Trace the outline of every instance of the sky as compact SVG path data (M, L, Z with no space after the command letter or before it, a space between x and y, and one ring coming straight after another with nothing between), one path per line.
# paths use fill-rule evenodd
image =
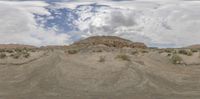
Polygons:
M17 44L26 44L38 46L53 45L67 45L72 43L75 41L92 36L101 35L117 36L131 40L135 42L143 42L149 46L154 47L181 47L190 45L195 44L200 44L200 0L0 0L0 44L8 44L12 43Z

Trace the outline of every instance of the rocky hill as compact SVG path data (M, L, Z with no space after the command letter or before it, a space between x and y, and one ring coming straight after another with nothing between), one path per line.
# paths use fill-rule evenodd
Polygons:
M91 46L100 45L104 45L110 47L123 48L123 47L138 48L147 48L147 47L144 43L138 42L133 42L129 40L114 36L92 36L94 37L90 37L79 41L74 43L74 44L71 45L74 46Z

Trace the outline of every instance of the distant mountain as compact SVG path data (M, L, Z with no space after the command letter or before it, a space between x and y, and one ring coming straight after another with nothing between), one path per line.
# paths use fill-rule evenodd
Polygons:
M19 48L38 48L35 46L30 45L16 44L0 44L0 49L6 49L4 48L8 49Z
M46 49L64 49L68 47L67 45L62 45L64 46L58 45L50 45L46 46L42 46L39 48Z
M188 46L185 48L195 48L200 49L200 44L196 44L194 45Z
M139 48L147 48L147 47L144 43L138 42L133 42L129 40L125 39L115 36L92 36L94 37L90 37L79 41L74 43L74 44L71 45L78 46L86 46L105 45L109 47L123 48L124 47Z

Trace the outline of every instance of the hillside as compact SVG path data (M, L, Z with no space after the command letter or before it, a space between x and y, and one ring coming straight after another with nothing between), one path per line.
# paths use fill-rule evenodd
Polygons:
M26 48L37 48L37 47L30 45L16 44L0 44L0 49L8 49L21 48L19 49Z
M200 44L196 44L196 45L187 46L186 48L191 48L200 49Z
M94 37L90 37L79 41L74 43L74 44L71 45L74 46L89 46L100 45L104 45L110 47L123 48L123 47L138 48L147 48L147 47L144 43L138 42L133 42L129 40L124 39L119 37L113 36L92 36Z

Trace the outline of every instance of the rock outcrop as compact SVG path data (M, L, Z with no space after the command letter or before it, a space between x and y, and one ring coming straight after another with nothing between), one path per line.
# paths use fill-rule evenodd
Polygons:
M138 48L147 48L147 47L144 43L138 42L133 42L129 40L114 36L92 36L94 37L90 37L83 40L81 40L71 45L74 46L91 46L100 45L104 45L110 47L123 48L123 47Z

